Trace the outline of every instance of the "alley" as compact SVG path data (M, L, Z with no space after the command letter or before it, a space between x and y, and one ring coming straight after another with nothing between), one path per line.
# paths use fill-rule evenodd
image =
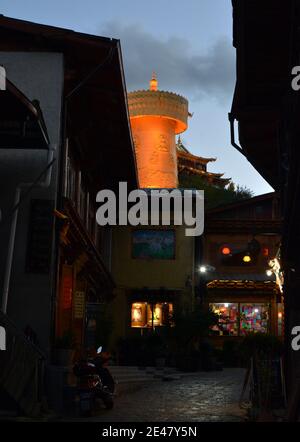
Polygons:
M174 421L199 422L236 422L243 421L246 413L238 407L238 402L241 391L245 373L243 369L226 369L221 372L200 372L177 381L166 382L160 381L152 383L135 392L122 395L116 398L114 410L101 410L97 416L87 420L106 422L170 422Z

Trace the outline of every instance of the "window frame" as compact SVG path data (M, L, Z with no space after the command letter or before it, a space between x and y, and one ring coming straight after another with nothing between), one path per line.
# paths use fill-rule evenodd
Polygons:
M247 335L247 333L242 334L241 321L242 323L241 314L241 306L244 305L253 305L253 307L258 306L263 306L267 307L268 314L267 325L267 331L263 333L270 333L271 327L272 316L271 315L271 303L269 302L255 302L239 301L237 302L211 302L209 303L209 307L210 309L212 305L217 305L234 304L238 306L237 311L238 311L237 316L237 329L238 333L235 335L215 335L212 333L210 333L210 336L225 337L230 337L234 338L239 337L243 337ZM256 332L254 331L256 330L252 329L248 332Z

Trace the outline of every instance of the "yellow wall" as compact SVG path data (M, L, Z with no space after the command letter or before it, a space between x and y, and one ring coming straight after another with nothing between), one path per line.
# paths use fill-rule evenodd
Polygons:
M135 259L131 258L131 231L135 228L129 227L119 227L113 231L113 245L112 274L118 286L124 286L128 288L145 287L158 288L164 286L167 288L184 288L187 277L191 275L194 259L194 238L185 236L185 228L180 226L176 226L176 256L174 260L169 260Z
M191 285L186 283L190 276L193 280L194 258L194 238L185 236L185 228L180 226L175 226L176 234L176 255L174 260L133 259L131 256L131 233L134 227L119 227L113 230L112 253L112 274L117 286L115 293L116 297L111 306L114 319L114 334L112 338L114 343L118 337L130 334L130 313L128 297L127 296L131 289L147 288L159 289L163 287L166 289L174 289L182 291L179 297L180 308L188 308L192 305L193 299L193 294Z

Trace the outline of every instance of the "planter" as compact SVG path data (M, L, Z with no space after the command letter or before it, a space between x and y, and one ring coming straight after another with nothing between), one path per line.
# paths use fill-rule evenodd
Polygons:
M55 361L57 365L66 367L72 365L75 353L75 350L71 349L56 349L55 352Z

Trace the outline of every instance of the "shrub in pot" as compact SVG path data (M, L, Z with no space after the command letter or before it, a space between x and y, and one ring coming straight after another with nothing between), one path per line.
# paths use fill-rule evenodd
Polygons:
M193 311L185 312L184 313L180 312L175 316L175 327L170 329L170 333L175 341L177 348L177 368L184 371L196 371L204 364L207 368L209 364L206 359L206 354L201 353L201 347L199 350L199 345L203 337L207 336L211 326L217 323L218 319L217 315L210 310L206 310L201 306L196 306ZM202 360L204 356L204 363Z

